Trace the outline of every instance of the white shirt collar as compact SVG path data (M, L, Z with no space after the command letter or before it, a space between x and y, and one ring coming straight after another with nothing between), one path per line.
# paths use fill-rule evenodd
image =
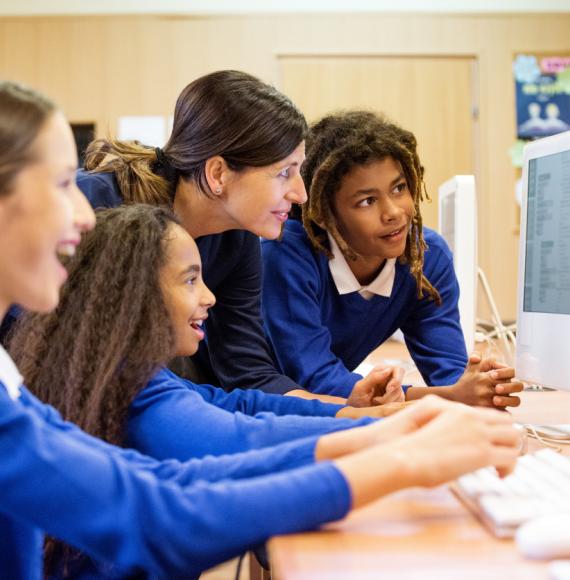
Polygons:
M23 378L7 351L0 345L0 380L6 388L11 399L14 400L18 399L20 395L20 387L23 383Z
M362 286L358 281L351 270L345 258L333 237L327 232L330 245L333 255L333 259L329 260L329 268L337 289L340 295L356 292L359 292L364 298L369 299L375 294L386 297L390 297L392 292L395 276L395 272L396 258L388 259L378 276L368 285Z

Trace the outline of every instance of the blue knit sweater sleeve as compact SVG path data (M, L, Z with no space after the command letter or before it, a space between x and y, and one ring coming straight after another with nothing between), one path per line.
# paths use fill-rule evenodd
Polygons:
M171 461L157 461L132 449L124 449L111 445L84 432L72 423L64 421L56 411L42 404L24 389L22 399L29 407L38 411L48 422L51 427L64 432L68 435L106 453L114 455L128 462L138 469L148 471L158 478L172 481L180 485L187 486L199 481L208 481L213 482L228 478L238 479L257 476L306 465L314 462L314 451L317 440L313 435L266 449L255 450L229 455L218 453L219 457L208 457L186 461L190 457L185 457L183 463L170 457Z
M238 405L228 405L229 411L216 406L216 392L211 398L215 403L206 402L201 395L219 391L225 396L220 399L235 398L236 390L229 394L213 387L202 390L201 386L182 379L164 369L157 374L131 404L127 429L127 444L143 453L160 459L173 458L181 460L208 455L219 455L264 448L286 442L369 424L375 420L367 418L358 420L290 415L278 416L271 412L259 412L264 405L249 410L245 404L242 412L234 410ZM266 395L257 391L245 391L246 394L281 399L285 397Z
M304 236L297 235L293 229L288 229L281 241L264 241L262 246L264 269L263 298L263 315L267 333L280 368L286 374L312 392L348 397L354 385L362 376L347 369L343 362L331 349L331 333L322 320L320 295L321 289L321 275L317 256L313 253Z
M152 383L156 380L162 380L168 375L170 379L183 383L186 387L199 393L206 402L231 412L240 411L250 416L262 412L269 412L279 415L293 415L319 417L334 417L345 405L325 403L317 400L310 400L292 396L285 397L256 390L235 389L228 393L221 389L211 385L197 384L179 377L168 370L164 370L153 379Z
M214 483L194 474L177 476L177 472L191 471L192 467L173 461L161 470L158 463L106 445L72 428L60 425L56 414L39 412L41 404L25 391L22 400L14 403L0 387L0 453L3 458L0 480L3 515L14 520L2 518L0 536L22 532L18 540L30 561L38 561L29 551L37 544L25 546L25 532L36 526L95 557L126 569L139 569L169 577L177 575L194 576L207 568L265 540L269 535L309 529L344 515L350 506L350 493L344 478L332 464L310 465L314 441L302 442L299 451L287 445L277 454L300 454L299 465L309 465L284 472L278 464L269 469L270 454L262 451L250 453L255 460L235 474L231 469L215 470L220 459L229 465L228 458L213 458L195 463L208 463L212 467ZM226 477L246 478L231 482ZM13 554L14 561L22 554ZM1 560L11 559L5 554Z
M460 324L458 307L459 287L453 265L453 257L447 245L441 236L433 231L427 230L425 236L429 249L425 252L424 274L440 294L442 301L440 307L432 300L425 298L416 302L408 317L401 326L408 348L426 384L434 386L450 385L456 382L464 371L467 360L467 354L464 338Z

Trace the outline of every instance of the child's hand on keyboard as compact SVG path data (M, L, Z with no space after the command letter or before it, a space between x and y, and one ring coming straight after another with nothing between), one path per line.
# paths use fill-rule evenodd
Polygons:
M520 405L520 399L512 394L523 391L523 383L514 380L514 369L492 359L483 359L479 353L473 353L470 357L464 373L457 383L452 387L453 397L456 401L475 406L484 406L502 408L509 406L516 406Z
M434 486L454 479L463 474L487 466L494 466L501 477L507 475L514 469L520 448L520 434L513 426L510 416L490 409L477 409L444 401L430 402L429 406L422 408L429 399L425 398L414 406L399 413L382 423L401 421L407 415L417 425L424 424L408 434L391 441L386 447L397 451L399 448L418 481L415 485Z
M375 425L329 434L320 438L316 450L317 459L334 460L336 466L344 476L350 489L354 508L399 489L418 486L433 487L455 479L463 474L488 466L494 466L502 477L509 474L514 468L519 453L520 435L513 427L510 415L491 409L477 409L428 395L415 404Z
M451 411L455 413L464 411L467 407L430 394L417 401L400 404L396 414L388 419L363 428L372 434L372 438L368 440L367 445L376 444L391 441L403 435L408 435L419 430L443 413ZM507 414L503 419L502 415L492 411L491 417L499 416L499 421L511 425L512 421ZM518 436L520 445L520 431Z

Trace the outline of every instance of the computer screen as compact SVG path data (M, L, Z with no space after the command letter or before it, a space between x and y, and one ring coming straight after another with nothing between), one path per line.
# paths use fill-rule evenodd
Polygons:
M472 351L475 341L477 305L477 213L474 175L458 175L447 181L439 187L439 231L446 241L452 251L454 259L454 266L460 289L459 307L460 319L467 349Z
M525 147L523 173L523 198L521 217L521 235L519 255L519 266L516 371L521 380L558 389L570 390L570 131L530 143Z

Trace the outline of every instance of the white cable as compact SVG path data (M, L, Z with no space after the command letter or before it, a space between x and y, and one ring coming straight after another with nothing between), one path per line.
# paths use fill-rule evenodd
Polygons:
M512 366L514 358L515 337L511 328L504 325L501 318L488 281L483 271L479 266L478 271L479 280L491 311L492 319L492 325L494 329L489 335L495 336L501 341L506 362Z

